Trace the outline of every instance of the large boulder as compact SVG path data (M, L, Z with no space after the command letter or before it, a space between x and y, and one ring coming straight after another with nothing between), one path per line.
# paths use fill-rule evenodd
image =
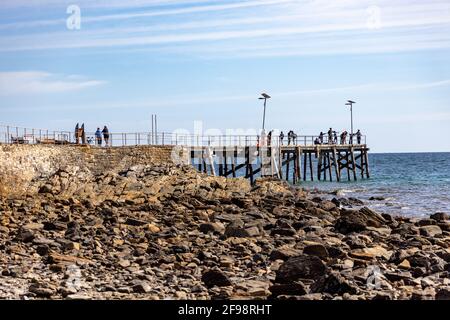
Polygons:
M386 220L379 214L365 207L357 211L351 210L344 210L341 212L341 216L336 222L334 226L336 231L341 233L346 234L353 232L360 232L366 230L367 227L373 227L378 228L382 227L386 225Z
M440 227L436 225L426 225L428 226L424 226L420 227L420 233L422 236L431 237L432 237L443 234L442 233L442 231Z
M205 272L202 276L202 281L205 283L206 287L210 288L216 286L221 287L225 286L229 286L231 285L231 281L229 279L222 271L218 270L210 270Z
M352 284L347 280L341 276L338 272L333 272L333 271L326 275L327 276L322 277L311 286L311 291L315 293L328 293L332 294L343 295L344 293L355 294L358 292L357 286Z
M315 279L325 274L327 270L326 266L321 259L315 256L306 255L302 255L290 258L282 264L276 273L275 283L289 283L302 279Z

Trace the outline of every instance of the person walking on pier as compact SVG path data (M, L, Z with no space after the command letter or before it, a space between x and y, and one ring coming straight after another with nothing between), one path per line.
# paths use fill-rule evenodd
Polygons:
M284 134L282 130L279 136L280 141L280 145L283 145Z
M341 144L345 144L346 142L347 135L347 131L343 131L340 136L340 142Z
M105 125L102 131L103 137L105 141L105 146L108 146L109 144L109 131L106 125Z
M336 144L337 144L338 140L338 136L336 131L333 131L333 143Z
M102 145L102 134L99 127L98 129L97 127L97 131L95 132L96 142L97 140L97 145L100 146Z
M362 134L360 130L358 129L356 133L357 140L357 144L360 145L361 143Z
M328 132L328 144L332 144L333 142L333 131L331 127Z
M267 138L267 146L269 146L270 148L271 144L272 136L273 130L272 130L268 133Z
M323 144L324 137L324 133L322 132L320 132L319 137L320 144Z

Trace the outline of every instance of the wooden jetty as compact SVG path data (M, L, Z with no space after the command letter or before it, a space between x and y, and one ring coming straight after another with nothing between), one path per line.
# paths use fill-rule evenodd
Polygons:
M296 136L288 139L288 145L284 145L281 137L274 136L270 138L252 135L225 135L211 136L158 132L153 131L149 133L110 133L109 146L115 146L162 145L183 148L181 163L194 165L198 170L215 176L234 177L242 176L248 178L253 183L257 177L275 177L297 183L308 180L313 181L353 181L370 178L368 153L369 149L364 135L357 137L350 135L350 139L344 138L339 145L336 138L332 140L326 136ZM13 144L76 144L80 135L73 132L61 131L50 132L43 129L23 128L8 126L0 126L0 143ZM82 135L94 137L95 133L83 132ZM94 138L82 142L95 143ZM336 132L334 137L339 137L340 133Z
M334 144L324 144L320 145L297 145L264 147L250 146L204 146L190 147L190 162L197 167L199 171L213 175L228 177L242 176L249 179L253 183L257 177L266 176L271 176L297 183L308 180L313 181L355 181L370 178L368 155L369 149L365 144L346 144L342 145Z

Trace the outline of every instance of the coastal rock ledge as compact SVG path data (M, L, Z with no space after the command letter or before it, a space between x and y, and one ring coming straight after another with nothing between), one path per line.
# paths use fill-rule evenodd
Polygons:
M23 172L25 176L17 181L20 192L4 188L0 196L0 298L13 299L258 299L338 300L450 299L450 220L447 214L431 212L429 218L420 220L377 213L365 207L356 210L343 207L280 181L260 179L252 187L245 178L227 179L220 177L209 177L188 166L175 165L161 157L148 156L145 161L114 160L116 164L102 170L95 166L87 166L75 161L59 161L65 165L50 168L47 162L37 159L35 163L40 165L45 174L36 174L38 167ZM15 170L14 177L20 177L20 170ZM3 170L2 183L8 177ZM57 159L65 156L59 152ZM158 150L167 154L171 151Z

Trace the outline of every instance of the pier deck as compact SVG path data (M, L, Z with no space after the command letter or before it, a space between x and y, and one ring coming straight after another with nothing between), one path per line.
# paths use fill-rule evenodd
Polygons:
M314 135L302 136L284 140L275 135L270 139L254 135L203 135L157 132L125 133L116 133L110 132L107 147L117 147L151 145L159 145L185 148L187 157L185 161L195 166L199 171L214 175L229 177L243 176L254 182L255 178L270 176L288 180L297 183L302 180L335 181L349 181L370 178L368 155L369 149L366 143L366 136L362 136L358 139L348 140L341 144L337 144L336 138L332 141L326 136L322 137L322 144L314 144L320 138ZM34 129L9 126L0 126L0 143L13 144L78 144L79 140L75 137L75 132L65 131L50 131L42 129ZM94 133L86 131L85 135L87 143L99 147L95 144ZM361 142L354 145L350 142Z

